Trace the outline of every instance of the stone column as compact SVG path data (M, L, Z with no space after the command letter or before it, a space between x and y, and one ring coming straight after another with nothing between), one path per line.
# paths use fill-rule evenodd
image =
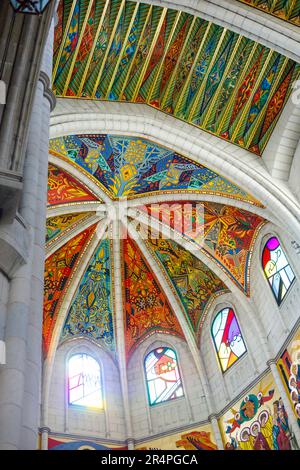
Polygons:
M40 404L41 369L42 296L43 288L44 236L47 178L48 146L48 140L51 98L51 92L45 85L45 78L43 74L38 82L30 122L30 127L24 167L23 190L20 205L20 212L25 222L29 240L27 263L18 269L12 276L7 305L7 312L5 334L7 361L6 365L0 367L0 449L36 449L37 445L38 423Z
M28 336L29 340L27 350L26 373L22 422L21 449L28 449L36 448L38 428L40 421L42 364L42 349L43 303L45 246L45 233L47 197L48 161L50 112L55 107L55 100L50 87L52 68L53 38L54 28L52 24L44 53L43 63L38 85L42 92L35 103L34 112L38 107L38 112L33 113L28 144L30 150L27 163L28 179L30 182L34 164L37 168L37 180L33 192L30 184L29 191L23 199L24 204L22 208L27 214L28 208L26 204L27 194L31 198L35 194L35 209L32 221L34 234L32 257L31 296L29 321L28 326ZM36 138L36 132L40 134L37 142Z
M224 448L223 442L219 426L218 421L216 415L213 414L209 416L209 420L211 424L216 442L217 446L219 450L223 450Z
M6 313L8 297L9 287L9 280L0 269L0 340L4 340L4 336L6 319Z
M135 444L133 439L128 439L127 442L128 450L134 450L135 448Z
M15 450L19 448L21 429L25 376L25 370L27 343L27 331L30 297L31 264L29 260L26 265L22 267L16 272L11 281L8 301L7 306L7 316L5 332L6 354L6 364L0 367L0 449Z
M300 445L300 429L288 396L281 377L276 364L276 360L270 360L266 362L270 368L274 378L277 387L281 397L288 416L289 424L291 431L293 432L297 442L298 446Z
M48 427L43 427L39 429L39 430L41 434L41 450L48 450L48 439L50 431L50 428Z

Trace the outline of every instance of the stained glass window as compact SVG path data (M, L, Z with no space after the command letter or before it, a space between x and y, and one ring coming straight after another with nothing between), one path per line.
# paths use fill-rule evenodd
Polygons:
M161 347L150 352L145 359L145 369L149 401L150 405L157 404L183 396L183 389L175 351L167 347Z
M69 404L95 408L103 408L103 401L101 385L101 378L100 367L97 361L87 354L76 354L71 357L68 364L68 382Z
M221 310L216 316L213 322L211 330L214 343L220 364L223 372L224 372L240 358L246 351L246 347L235 315L233 309L228 307Z
M277 237L271 237L266 243L262 255L262 262L265 275L268 280L278 305L280 305L282 301L289 289L295 278L295 276Z

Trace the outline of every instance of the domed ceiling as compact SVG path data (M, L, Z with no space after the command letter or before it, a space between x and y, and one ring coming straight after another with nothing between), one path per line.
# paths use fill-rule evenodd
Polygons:
M152 5L124 0L61 0L58 9L58 22L55 32L53 87L55 94L60 97L124 101L147 104L244 148L258 155L262 154L291 91L293 81L299 76L300 66L292 60L256 42L206 20L187 13ZM271 1L245 0L244 2L297 24L299 20L299 2L275 0Z
M142 138L101 134L97 135L72 135L50 140L50 147L46 248L44 314L44 351L46 356L53 341L60 342L79 337L86 337L105 348L110 354L115 354L118 334L116 315L122 323L127 361L141 341L154 332L163 332L185 338L187 330L196 342L212 299L237 287L245 296L250 294L249 275L252 249L259 230L267 221L254 211L263 211L262 205L252 195L214 171L168 149Z

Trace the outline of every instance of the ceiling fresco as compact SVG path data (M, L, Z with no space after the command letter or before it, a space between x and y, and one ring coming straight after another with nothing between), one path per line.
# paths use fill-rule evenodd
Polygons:
M143 339L153 332L166 332L184 337L178 320L171 307L165 294L162 290L156 278L152 272L145 258L142 254L133 240L128 238L123 241L123 258L124 264L123 279L125 291L124 299L125 329L125 335L127 359L139 343Z
M289 22L295 25L300 26L300 4L298 0L237 0L245 4L256 8L260 10L270 14L276 17Z
M268 221L254 212L265 211L261 203L242 189L208 168L151 141L137 137L106 135L73 135L50 140L50 156L55 155L55 165L49 163L48 216L46 227L46 247L43 349L48 353L59 314L65 315L60 321L61 331L56 330L55 338L60 337L60 342L82 337L97 343L114 355L116 351L116 315L123 315L126 357L128 361L138 345L153 332L164 332L185 339L181 321L185 322L195 340L198 338L212 301L229 290L225 277L221 280L214 270L214 263L241 289L241 295L250 295L249 275L252 251L259 230ZM148 232L149 228L137 220L141 230L132 224L131 237L123 238L121 230L116 240L112 238L111 208L119 207L119 197L124 203L124 195L133 200L118 222L132 221L134 209L144 218L171 229L170 235L163 238ZM116 252L120 255L123 311L117 313L114 295L114 268ZM157 203L157 195L173 195L178 199L178 193L202 194L212 199L204 201L180 199ZM175 232L191 243L184 248L173 236ZM235 205L248 203L251 211L227 204L229 197ZM65 214L52 215L52 210L62 203ZM176 305L172 305L165 290L167 285L173 293ZM96 243L94 253L87 255L87 249L92 239ZM109 229L96 241L103 224L108 224ZM63 303L71 287L73 294L68 305ZM89 193L87 178L93 183L95 194ZM141 205L141 195L149 196L146 205ZM105 192L110 202L105 203L99 197ZM214 202L216 196L225 198L223 204ZM95 211L96 201L101 201L101 211ZM68 168L68 172L60 168L60 162ZM84 201L84 211L77 206ZM161 273L161 284L157 278L157 272ZM178 311L183 312L180 321L177 316ZM156 275L151 269L156 262ZM196 256L199 249L201 260ZM139 243L139 239L144 240L144 245ZM75 275L80 270L82 276Z
M47 259L45 263L44 286L44 303L43 326L43 340L44 352L47 353L51 342L53 332L61 304L66 290L70 284L72 277L77 266L78 262L83 255L92 236L96 228L94 224L70 240Z
M206 306L218 295L222 293L228 292L227 287L205 264L190 253L173 240L169 240L160 238L148 238L146 242L155 256L162 265L171 281L185 309L192 330L197 334L199 327L199 323L202 321Z
M66 319L61 336L61 341L74 337L82 336L90 338L104 346L109 350L115 350L114 329L113 323L112 274L112 262L110 241L106 238L101 241L92 258L82 278L78 289L73 300Z
M95 196L72 176L65 171L52 164L49 164L48 171L48 204L49 206L68 203L73 202L92 201L96 201L98 198Z
M77 227L79 223L87 219L94 213L90 212L87 213L85 212L83 213L76 213L72 214L72 213L48 218L46 224L46 242L47 246L48 246L58 239L63 237L71 230Z
M96 180L112 199L123 197L131 198L155 193L174 192L188 192L219 195L247 202L254 205L261 205L256 199L241 188L210 169L185 157L173 151L148 140L135 137L107 135L71 135L50 140L50 154L66 159L82 171L86 172Z
M142 206L138 207L140 209L183 235L189 240L197 244L200 250L213 260L232 280L236 285L248 295L250 294L250 286L249 282L250 268L250 262L254 243L260 229L266 222L264 218L239 208L210 202L196 203L192 204L190 200L186 202L177 202L170 205L158 206L160 205ZM188 221L181 222L183 214L188 209ZM191 218L189 211L193 212ZM198 227L197 231L194 226Z
M291 91L292 83L299 75L300 68L299 64L260 44L205 20L187 13L152 5L124 0L61 0L58 12L58 21L55 32L53 90L58 97L65 97L145 103L246 149L258 155L262 154ZM261 8L263 3L270 6L269 10L279 15L280 8L287 12L288 19L298 18L297 7L293 1L283 1L263 2L255 0L250 2Z

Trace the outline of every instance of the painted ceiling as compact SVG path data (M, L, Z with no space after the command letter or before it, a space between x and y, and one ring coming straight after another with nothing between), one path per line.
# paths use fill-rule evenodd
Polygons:
M106 238L101 241L86 269L69 310L61 336L62 340L78 336L86 336L97 342L101 342L101 344L110 350L115 350L113 318L112 283L111 273L112 271L112 262L110 241Z
M260 10L270 14L276 17L294 24L295 25L300 26L300 4L298 0L237 0L243 3L256 8Z
M153 239L149 237L147 243L151 250L163 267L166 273L170 279L184 307L189 322L195 333L198 331L200 321L202 321L205 309L216 296L229 290L225 285L205 264L179 245L173 240L168 240L160 238Z
M123 324L126 357L128 361L138 345L153 332L162 332L184 338L187 330L197 340L212 300L229 291L233 281L243 294L250 295L249 275L252 251L258 233L266 220L254 212L264 210L259 201L220 175L207 168L150 141L133 137L98 135L78 136L54 139L50 143L50 154L48 196L48 217L46 227L46 247L43 343L46 356L53 342L59 343L74 338L84 337L99 344L114 356L117 352L119 325ZM112 226L109 209L119 205L119 196L124 202L124 195L131 197L131 204L124 216L130 226L130 236L123 237L119 231L117 238L111 238ZM131 224L132 209L160 226L167 227L180 238L154 236L143 222L139 223L141 230ZM120 261L120 273L123 309L117 311L115 296L115 259L117 251ZM178 193L190 193L191 200L182 199L157 205L157 194L178 197ZM208 201L192 200L192 194L199 196L202 192L212 198ZM248 205L250 211L228 204L228 197L236 204ZM165 289L171 289L177 304L172 303ZM147 195L147 205L141 206L140 195ZM214 202L216 195L225 200L223 204ZM104 190L109 199L107 203L101 197ZM103 208L98 213L95 209L95 203Z
M55 216L47 219L46 228L46 242L48 248L52 243L65 236L67 233L78 225L78 223L88 219L92 213L88 212L86 213L76 213L64 214L60 216Z
M44 308L43 331L43 339L45 352L49 348L60 307L65 293L71 282L75 269L83 255L87 246L96 227L95 225L90 227L69 241L47 259L45 264L44 285Z
M55 166L56 165L49 164L48 171L48 205L50 206L60 204L73 203L85 201L95 201L97 198L88 190L72 176L70 175L62 169Z
M205 202L201 203L199 211L199 204L191 205L191 201L181 202L177 202L169 206L152 205L150 206L140 206L140 209L170 227L176 232L180 232L186 239L196 244L198 248L216 263L232 280L245 294L250 295L249 274L251 257L254 243L257 237L259 231L266 222L262 217L239 208L231 206L210 202ZM192 223L181 223L181 219L187 206L192 212L192 217L188 214ZM199 228L195 230L195 222ZM177 221L180 221L178 229L177 227Z
M241 188L210 169L185 157L167 148L145 139L134 137L110 135L71 135L50 140L50 153L63 159L82 171L95 181L113 200L122 197L130 198L158 193L177 192L187 192L218 195L240 200L256 205L261 205L256 199ZM86 192L80 197L78 187L70 189L71 181L61 176L57 170L56 174L61 192L57 195L66 199L72 197L76 200L87 200ZM55 178L51 172L51 181ZM57 185L56 181L51 186Z
M58 10L58 21L55 32L53 87L55 94L60 97L126 101L147 104L251 151L261 156L291 91L292 82L299 76L300 66L284 56L236 33L187 13L152 5L124 0L61 0ZM292 20L297 9L292 0L284 2L280 1L264 2L253 0L256 5L268 4L273 13L281 11L274 6L285 3L284 9Z
M138 342L146 336L152 331L156 331L169 333L184 337L180 324L158 282L150 268L145 258L132 239L128 238L123 241L123 254L124 264L123 279L125 291L124 308L126 317L125 324L125 330L126 350L127 356L133 351Z

